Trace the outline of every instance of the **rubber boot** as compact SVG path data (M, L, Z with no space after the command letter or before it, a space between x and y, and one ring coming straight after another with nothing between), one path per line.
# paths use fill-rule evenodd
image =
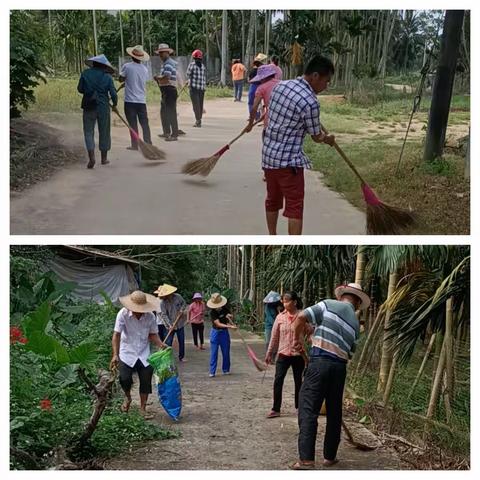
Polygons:
M108 159L107 158L107 151L101 151L101 163L102 165L106 165L110 163Z
M95 151L93 150L88 150L89 161L87 165L88 170L89 169L93 169L95 164Z

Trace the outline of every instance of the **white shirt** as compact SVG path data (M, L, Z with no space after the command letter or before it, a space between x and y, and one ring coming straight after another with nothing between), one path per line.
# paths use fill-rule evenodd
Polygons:
M123 308L117 314L114 330L116 332L121 333L120 350L119 354L120 360L132 368L139 358L145 367L149 365L147 359L150 354L150 344L148 338L149 334L158 334L158 329L154 313L145 313L138 319L129 309Z
M125 94L124 101L134 103L146 103L146 82L148 79L148 71L146 66L140 63L137 63L132 61L123 65L121 69L120 76L125 78Z

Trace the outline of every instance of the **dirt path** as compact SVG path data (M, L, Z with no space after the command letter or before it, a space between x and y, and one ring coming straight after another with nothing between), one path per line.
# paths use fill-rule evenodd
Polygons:
M152 421L181 431L179 438L154 442L107 462L104 468L127 470L284 470L296 458L298 429L293 400L293 378L290 370L286 378L283 395L282 418L266 419L266 415L271 407L272 389L274 369L270 367L262 384L262 374L255 369L245 352L243 345L233 332L231 354L232 364L231 375L225 376L220 373L214 379L208 376L209 359L208 342L206 351L196 351L192 344L190 332L187 326L187 362L179 365L183 398L183 409L180 421L175 423L169 419L158 402L156 395L150 408L156 415ZM392 452L382 447L370 452L359 451L343 440L339 448L337 469L354 470L388 470L402 468L398 457ZM359 440L371 445L377 443L376 437L353 419L345 418L353 433ZM321 462L325 418L320 416L317 447L317 460ZM249 334L249 341L259 357L263 357L264 349L263 340L257 336Z
M160 164L144 160L139 153L124 150L129 145L128 132L119 123L112 126L113 149L110 153L111 165L104 167L97 165L94 170L87 170L84 164L71 166L23 192L11 195L11 234L266 234L263 205L265 193L260 167L261 127L242 138L231 151L227 152L209 177L186 177L179 173L182 165L190 159L211 155L240 131L246 121L247 107L245 103L234 103L229 98L205 102L207 112L201 129L193 128L191 105L187 102L179 104L179 125L188 133L177 142L166 143L156 136L160 133L158 107L151 105L149 114L154 143L167 152L167 163ZM364 234L364 215L339 195L322 185L318 171L306 174L305 221L304 234ZM83 140L80 114L58 116L51 124L65 132L69 142L81 144ZM286 221L281 217L279 233L286 233ZM319 144L319 149L328 147Z

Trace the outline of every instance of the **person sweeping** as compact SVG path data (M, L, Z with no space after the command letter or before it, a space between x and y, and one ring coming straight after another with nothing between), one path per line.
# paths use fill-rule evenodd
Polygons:
M320 122L320 109L316 94L325 90L334 72L333 63L327 58L315 55L306 66L303 76L296 79L280 82L272 91L268 108L268 125L265 131L262 152L262 167L265 174L267 193L265 203L266 219L269 234L276 235L279 211L285 206L283 215L288 218L288 233L292 235L302 234L304 198L304 168L311 168L311 163L303 150L304 137L309 134L314 142L333 145L336 137L323 133Z
M312 338L312 346L308 364L299 396L299 404L298 423L299 427L298 446L299 459L290 467L296 470L315 470L315 449L319 415L322 404L326 402L326 426L323 453L323 466L332 466L338 462L337 454L342 426L342 417L343 395L347 364L354 352L360 331L359 323L355 311L367 309L370 303L369 297L356 282L338 286L335 291L336 300L324 300L300 312L296 319L295 330L295 342L297 349L301 347L301 333L308 323L315 328Z
M83 94L81 106L83 110L83 129L86 148L88 153L89 161L87 165L87 169L93 169L96 163L95 154L95 125L98 124L99 138L99 149L101 153L101 164L106 165L110 163L107 158L108 152L111 148L111 136L110 129L111 125L110 112L110 100L111 98L113 110L117 109L118 96L113 82L112 75L115 71L114 67L110 63L105 55L101 54L87 59L85 63L89 68L82 72L77 88L78 92Z

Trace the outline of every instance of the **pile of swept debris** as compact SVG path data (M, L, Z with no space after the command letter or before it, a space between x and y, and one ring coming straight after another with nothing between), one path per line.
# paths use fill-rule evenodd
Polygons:
M23 119L12 119L10 126L10 187L12 191L20 191L40 181L48 178L58 170L69 164L84 161L84 152L81 146L72 146L65 144L61 131L45 124Z

